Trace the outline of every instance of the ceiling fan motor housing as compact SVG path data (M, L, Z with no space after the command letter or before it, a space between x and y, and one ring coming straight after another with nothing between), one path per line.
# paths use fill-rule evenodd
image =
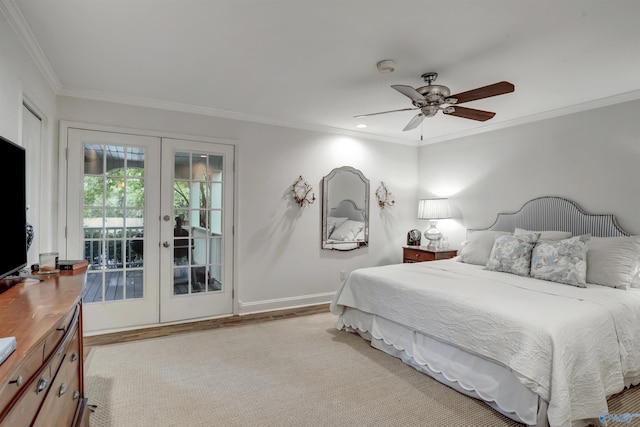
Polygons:
M425 105L440 105L444 103L446 98L450 96L450 90L448 87L440 85L428 85L416 89L416 91L423 95L428 104Z

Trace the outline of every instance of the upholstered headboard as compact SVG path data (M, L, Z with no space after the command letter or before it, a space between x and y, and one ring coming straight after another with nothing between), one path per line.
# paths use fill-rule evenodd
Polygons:
M561 197L549 196L534 199L526 202L520 210L514 213L499 213L494 224L484 230L491 230L512 232L517 228L535 231L553 230L558 231L568 231L575 235L590 234L595 237L605 237L628 236L631 235L620 228L613 214L589 214L585 212L574 202ZM468 234L478 230L468 230Z
M352 200L344 199L339 203L337 207L331 208L329 212L329 216L334 217L346 217L354 221L365 221L365 213L363 209L358 209L356 204Z

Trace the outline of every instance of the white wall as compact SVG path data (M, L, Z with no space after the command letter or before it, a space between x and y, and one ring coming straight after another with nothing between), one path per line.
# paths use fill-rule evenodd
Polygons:
M430 165L419 169L419 197L449 196L455 218L441 222L440 230L449 234L453 247L464 239L465 228L482 228L492 225L497 212L515 212L529 199L547 195L561 196L573 200L589 213L614 213L620 226L628 232L640 234L640 101L632 101L464 138L423 146L419 150L419 165Z
M183 113L59 96L58 108L61 119L79 122L121 127L153 132L232 139L237 142L236 162L237 166L236 280L241 313L328 301L339 286L341 270L349 271L360 267L402 262L402 246L406 241L406 233L416 222L417 147L401 145L324 133ZM369 247L347 252L321 250L321 179L334 168L347 165L360 169L371 182L370 235ZM311 184L318 199L315 203L302 209L289 198L289 189L301 174ZM379 209L374 193L382 180L395 195L396 205L390 208Z
M41 194L26 202L32 206L44 206L39 219L31 218L28 211L28 221L34 225L39 224L35 231L38 235L39 247L32 247L29 251L29 263L37 262L39 252L44 252L57 248L54 226L57 222L57 204L55 196L57 192L57 181L49 178L57 169L58 160L57 153L56 97L17 37L3 13L0 13L0 135L16 143L24 146L21 140L22 106L24 102L41 114L43 121L42 135L43 139L40 151L41 165L30 165L31 158L27 152L27 166L43 173L40 182Z
M28 203L39 206L41 212L40 247L31 249L30 255L64 246L64 231L58 228L58 212L64 212L57 202L59 176L58 143L58 119L166 133L232 139L237 140L237 217L236 280L241 312L276 308L327 301L340 284L340 272L366 266L401 262L401 250L407 230L414 227L417 174L417 148L343 136L175 112L56 96L16 35L4 14L0 13L0 134L21 144L21 115L23 100L43 115L43 143L41 151L42 193L39 199ZM370 246L346 253L320 250L321 220L321 200L301 210L287 198L287 190L301 174L312 185L319 200L321 179L334 167L349 165L360 169L371 181ZM383 180L395 195L397 205L382 210L376 205L374 192Z

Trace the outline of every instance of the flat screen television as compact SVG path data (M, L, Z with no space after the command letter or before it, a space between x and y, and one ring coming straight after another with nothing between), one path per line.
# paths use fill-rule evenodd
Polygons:
M0 222L2 241L2 255L0 255L0 293L7 285L15 276L19 276L19 271L27 266L27 222L26 213L27 209L26 200L26 152L24 148L1 136L0 137L0 158L5 166L0 168L0 182L2 186L2 208L0 208Z

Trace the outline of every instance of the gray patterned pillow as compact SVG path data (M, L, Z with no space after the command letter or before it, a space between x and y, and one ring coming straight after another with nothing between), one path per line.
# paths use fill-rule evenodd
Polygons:
M524 276L529 276L530 272L532 250L539 238L540 233L532 233L530 234L500 236L496 238L488 261L486 265L487 270L503 272Z
M539 279L572 285L579 287L586 287L587 255L588 243L591 236L588 234L557 241L541 241L537 243L532 252L531 269L531 276Z

